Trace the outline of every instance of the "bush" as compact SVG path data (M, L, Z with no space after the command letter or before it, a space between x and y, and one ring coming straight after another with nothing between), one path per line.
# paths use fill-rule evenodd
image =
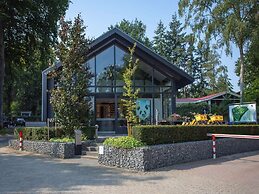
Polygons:
M72 138L64 137L66 138L52 138L48 141L52 142L65 143L71 142L73 143L76 141Z
M95 137L95 130L96 130L95 126L84 126L80 128L82 132L83 139L93 140Z
M103 144L109 146L117 148L131 149L132 148L144 146L145 145L141 142L132 137L126 136L125 137L111 138L106 139Z
M163 144L183 142L192 141L197 141L210 139L210 137L207 137L207 133L221 133L230 134L253 135L259 135L259 125L220 125L186 126L181 126L175 125L177 126L167 125L148 125L150 126L144 125L146 126L133 126L133 137L137 140L147 145L152 145Z
M48 140L48 127L25 127L23 128L17 128L14 130L14 134L16 138L19 138L19 132L22 131L23 133L23 139L26 140ZM64 134L63 130L60 128L49 128L49 138L62 137Z
M17 128L14 130L14 134L16 138L19 138L19 131L22 131L23 133L23 139L26 140L39 140L48 141L48 127L19 127L21 128ZM87 127L85 126L81 128L82 132L82 138L83 140L90 139L88 140L93 140L95 135L95 127L93 126ZM49 130L49 138L57 138L62 139L66 138L65 135L64 131L62 128L58 128L50 127Z
M0 126L0 135L5 135L9 133L10 131L10 130L6 128L1 128Z

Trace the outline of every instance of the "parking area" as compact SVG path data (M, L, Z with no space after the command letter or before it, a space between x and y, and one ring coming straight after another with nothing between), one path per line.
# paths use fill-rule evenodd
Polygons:
M134 172L126 170L101 166L94 160L82 158L77 158L64 160L51 158L45 156L24 152L15 151L7 147L3 140L0 136L1 147L0 145L0 193L34 193L38 192L43 193L110 193L170 193L258 193L259 189L259 152L252 152L224 157L213 160L207 160L173 166L146 173Z

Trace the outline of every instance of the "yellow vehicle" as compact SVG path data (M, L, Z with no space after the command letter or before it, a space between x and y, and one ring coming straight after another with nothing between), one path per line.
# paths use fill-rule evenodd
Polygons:
M183 125L203 125L207 124L208 120L207 115L205 114L198 114L194 115L195 120L194 118L191 122L183 122L182 126Z
M183 122L182 125L210 125L219 124L223 124L223 116L221 115L213 115L209 116L209 120L207 114L196 114L195 113L194 118L191 122Z
M224 120L222 115L211 115L209 120L208 122L209 126L211 124L223 124Z

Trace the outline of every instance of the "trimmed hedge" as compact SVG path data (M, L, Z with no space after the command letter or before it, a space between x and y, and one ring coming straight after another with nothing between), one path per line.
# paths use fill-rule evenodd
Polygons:
M214 125L184 126L178 125L174 126L170 125L140 125L133 127L133 137L138 140L147 145L153 145L162 144L175 143L193 141L207 140L211 137L207 137L207 133L223 133L228 134L259 135L259 125Z
M17 128L14 130L14 134L16 138L19 138L19 132L22 131L23 133L23 139L26 140L40 140L47 141L48 139L48 127L20 127L22 128ZM49 138L62 137L63 133L62 129L60 128L49 128Z
M130 149L138 147L141 147L145 145L141 142L132 137L126 136L124 137L115 137L106 139L103 144L109 146L117 148Z
M19 138L19 131L23 131L23 139L26 140L39 140L48 141L48 127L20 127L22 128L17 128L14 130L14 134L16 138ZM50 129L49 127L49 138L61 138L65 137L65 134L62 128L56 128L51 127ZM85 126L81 128L83 136L87 137L85 138L91 140L95 139L94 138L95 132L95 127L87 127Z

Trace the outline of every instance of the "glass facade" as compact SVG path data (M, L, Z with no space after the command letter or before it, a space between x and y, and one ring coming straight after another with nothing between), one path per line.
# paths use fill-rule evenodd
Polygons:
M126 122L124 118L124 110L121 101L123 90L123 86L124 84L122 76L126 66L128 57L128 53L116 45L112 45L90 59L87 62L94 76L91 81L90 91L94 97L94 109L95 121L99 126L100 131L115 131L120 133L120 130L124 130L126 126ZM158 120L167 119L172 113L172 100L174 93L172 89L173 82L164 75L142 60L139 60L139 64L134 76L134 89L140 88L139 98L137 102L138 108L137 113L143 124L153 124Z

